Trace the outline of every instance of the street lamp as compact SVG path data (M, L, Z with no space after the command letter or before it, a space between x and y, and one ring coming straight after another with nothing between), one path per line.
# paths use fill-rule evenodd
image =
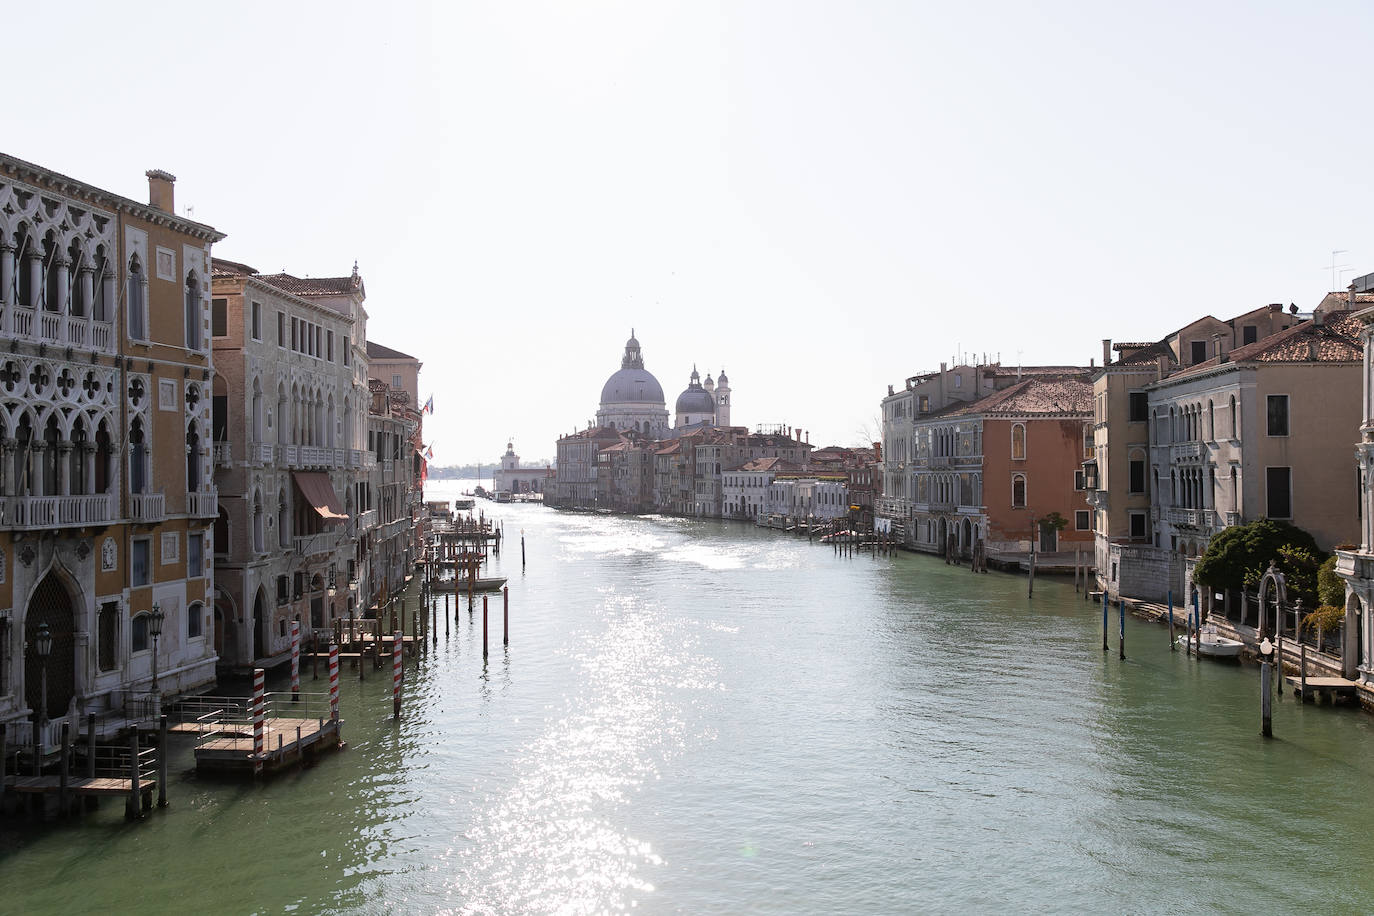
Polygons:
M40 663L40 708L39 712L40 732L47 722L47 705L46 672L47 662L52 650L53 639L50 628L47 622L42 622L39 627L36 634L34 643L35 651Z
M154 640L153 670L152 687L154 691L158 689L157 667L159 638L161 634L165 615L161 610L159 604L155 602L152 607L149 623L149 631Z

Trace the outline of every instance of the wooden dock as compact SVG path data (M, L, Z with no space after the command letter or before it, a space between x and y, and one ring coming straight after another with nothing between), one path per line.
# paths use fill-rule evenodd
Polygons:
M193 753L197 770L241 775L272 772L307 761L320 754L342 747L342 720L331 716L326 695L301 693L294 698L289 692L265 695L261 751L256 749L251 710L239 704L244 700L221 702L219 710L181 722L176 730L200 735Z
M66 782L65 791L76 796L107 796L128 797L134 788L131 778L102 777L71 777ZM6 787L8 791L31 794L56 794L64 790L60 775L44 775L23 777L12 776L7 778ZM139 793L149 796L156 790L156 778L150 778L138 782Z
M1356 682L1342 677L1318 677L1308 676L1305 680L1295 675L1288 675L1285 679L1292 689L1295 699L1305 702L1309 701L1334 703L1337 699L1356 698Z

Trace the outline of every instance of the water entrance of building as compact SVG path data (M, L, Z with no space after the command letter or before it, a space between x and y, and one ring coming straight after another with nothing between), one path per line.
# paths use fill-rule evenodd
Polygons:
M30 599L25 618L24 638L27 646L25 664L25 698L28 706L37 711L41 704L43 663L39 660L34 649L39 628L44 622L48 625L52 640L52 647L46 663L46 718L53 719L65 715L75 692L75 652L73 603L69 592L56 574L50 572L39 585Z

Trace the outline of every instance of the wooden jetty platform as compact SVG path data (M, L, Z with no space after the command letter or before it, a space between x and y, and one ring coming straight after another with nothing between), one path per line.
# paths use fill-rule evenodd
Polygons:
M182 712L182 721L172 730L199 735L194 751L197 770L234 774L270 773L312 759L317 755L343 746L342 733L343 721L330 713L328 694L279 692L263 695L264 703L260 743L255 728L250 699L241 697L200 697ZM201 707L208 710L193 716Z
M1334 703L1337 699L1356 698L1357 685L1355 681L1341 677L1319 676L1309 676L1304 679L1296 675L1287 675L1284 680L1291 686L1295 699L1305 702L1309 701Z

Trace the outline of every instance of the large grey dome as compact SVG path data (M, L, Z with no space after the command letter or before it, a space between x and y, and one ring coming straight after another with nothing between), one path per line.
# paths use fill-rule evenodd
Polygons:
M662 405L665 400L662 388L654 376L643 368L622 368L611 375L603 387L601 398L601 405L632 403L651 403Z

